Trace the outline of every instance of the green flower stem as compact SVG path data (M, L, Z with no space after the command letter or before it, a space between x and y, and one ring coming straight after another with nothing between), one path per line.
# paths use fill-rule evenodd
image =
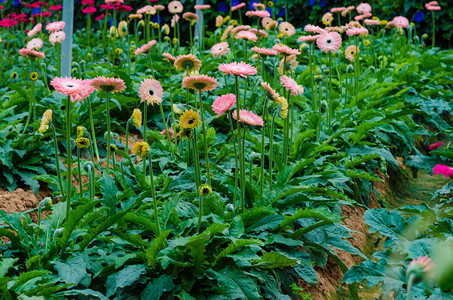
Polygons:
M196 133L196 129L193 129L193 155L195 175L196 183L197 192L201 184L201 180L200 163L199 155L198 150L198 138Z
M241 105L240 101L239 90L238 76L236 74L235 77L235 87L236 95L237 103L236 101L237 110L236 108L237 118L237 133L238 145L240 160L240 178L241 200L241 212L245 212L245 172L245 165L242 148L243 150L241 139L241 130L240 117L239 113L241 109Z
M90 48L91 44L90 45L91 33L91 14L87 14L87 25L86 29L87 37L88 48Z
M87 98L89 109L89 114L91 130L92 139L93 139L94 148L96 155L97 162L100 163L100 158L98 150L96 138L94 126L93 116L91 102L91 97L89 97ZM94 161L93 162L94 164Z
M153 64L151 56L151 49L147 51L148 56L150 64L150 65L152 72L152 76L155 80L154 67L153 69Z
M244 39L242 45L243 43L243 53L245 62L248 63L247 47L247 41L248 40Z
M114 151L111 152L112 160L113 170L116 171L117 171L116 162L116 158L115 154L116 152L114 148Z
M148 102L144 101L143 116L143 132L142 134L144 143L145 142L147 142L146 138L147 124L147 103ZM146 172L146 157L143 157L143 173L145 176Z
M199 199L199 210L198 217L197 228L197 232L201 231L200 230L202 220L203 210L203 198L200 194Z
M110 97L109 92L106 92L106 105L107 125L107 156L106 173L109 174L110 166L110 160L111 142L111 137L110 118L110 106L109 108Z
M332 113L333 115L332 106L333 97L332 80L332 54L333 53L329 52L329 89L328 106L327 115L328 119L327 120L327 127L330 129L331 124L332 120Z
M131 55L130 46L131 46L129 34L127 34L127 52L128 68L128 75L132 74L131 73L132 66L131 66L132 64L131 59Z
M176 156L174 152L173 146L171 141L170 134L169 135L167 124L164 114L162 103L159 104L160 108L161 114L165 129L167 138L169 145L170 150L174 159L176 159ZM174 136L176 140L176 135L174 135Z
M67 175L66 208L66 221L68 221L69 214L71 202L71 189L72 185L71 178L72 163L71 144L71 103L70 96L68 96L67 101L66 121L67 145Z
M52 128L54 145L55 156L56 166L57 175L59 183L59 185L62 197L64 200L65 196L64 189L62 179L60 168L60 162L58 152L58 148L57 137L55 127L51 122L50 127Z
M25 134L26 130L28 127L32 114L34 110L35 94L35 81L32 81L32 91L31 98L29 104L29 111L26 123L23 131L22 134L23 135ZM31 72L34 72L34 61L35 60L31 59ZM36 121L36 116L35 119Z
M89 199L94 199L94 169L92 164L88 164L87 167L88 171L89 183Z
M265 131L267 123L267 114L268 108L267 110L268 103L268 99L267 95L265 100L264 101L263 118L264 124L263 122L262 132L261 149L260 176L260 187L261 193L263 193L264 185L264 172L265 152Z
M269 132L270 138L270 149L269 168L269 189L271 192L272 188L272 183L273 161L273 155L274 129L275 119L277 114L279 110L277 109L276 109L273 114L271 125L270 134Z
M128 136L129 138L129 129L131 118L129 118L126 124L126 129L125 146L125 151L129 156Z
M48 92L49 97L51 96L51 92L48 85L47 77L47 73L46 68L44 68L39 62L38 64L39 68L42 75L42 79L46 88Z
M434 10L432 10L432 22L433 26L431 27L433 27L432 40L432 49L435 45L435 17Z
M318 110L318 115L317 132L317 137L318 143L320 140L320 136L322 120L322 100L322 79L319 83L318 89L319 93Z
M77 146L77 163L78 173L79 189L79 193L81 199L83 195L82 177L81 172L80 155L80 150Z
M149 156L150 172L150 181L151 189L153 200L154 212L154 216L157 229L157 236L161 235L160 234L160 224L158 216L158 212L157 201L155 190L153 174L152 159L151 150L148 155ZM145 157L144 160L145 162Z
M413 283L415 278L415 274L411 273L413 274L410 274L408 281L407 288L407 294L406 299L408 300L412 300L412 291Z
M204 150L205 154L206 170L206 175L208 184L211 185L210 163L208 148L207 133L205 120L204 113L201 90L198 90L200 105L200 110L202 121L202 131L204 138Z
M175 136L174 141L177 152L178 150L178 145L176 133L177 132L176 119L174 110L173 95L173 89L171 81L171 64L169 64L168 73L169 88L170 98L171 107L172 121L172 127L174 131Z
M358 67L360 51L357 51L354 58L354 65L355 83L355 105L357 105L358 101L358 94L359 76L359 71ZM355 43L356 49L360 49L358 47L358 38L359 37L355 36Z
M316 88L315 87L313 71L314 50L314 47L313 42L310 42L309 46L310 52L309 56L310 74L311 87L312 105L312 111L316 111L317 101L316 103L315 92Z
M61 43L56 43L57 57L57 77L61 77Z
M189 27L189 45L191 53L193 53L193 36L192 29L193 25L192 27L192 22L190 22Z
M234 128L232 119L232 112L230 111L228 111L228 117L230 125L231 132L232 136L234 153L235 159L235 182L233 198L233 205L237 204L236 203L236 195L238 184L238 174L239 170L238 161L238 155L236 147L236 139L234 133Z
M158 32L158 50L160 54L161 52L161 28L159 25ZM160 18L159 11L158 10L157 15L158 21Z

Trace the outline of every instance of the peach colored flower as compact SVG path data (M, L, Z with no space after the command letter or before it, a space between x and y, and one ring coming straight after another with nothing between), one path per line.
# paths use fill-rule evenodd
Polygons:
M222 72L227 75L231 75L240 76L244 78L248 75L255 75L257 72L256 68L244 62L231 62L233 63L219 65L218 69Z
M372 9L370 5L367 3L362 3L358 5L356 9L359 14L363 14L370 13Z
M230 50L228 42L220 42L222 43L218 43L213 46L212 45L211 52L213 56L214 57L219 57L227 54Z
M64 39L65 41L65 35L64 31L59 31L55 32L52 32L49 37L49 40L52 45L54 45L56 43L61 43Z
M366 28L360 27L355 27L346 30L346 34L349 36L362 35L366 35L368 34L368 30Z
M170 13L174 14L181 13L183 10L183 6L181 2L179 1L171 1L168 5L168 9Z
M306 42L311 43L316 41L316 40L320 35L313 36L309 35L307 36L300 36L298 39L299 42Z
M38 52L34 50L23 48L19 50L19 54L26 57L31 58L40 58L44 59L45 58L45 54L42 52Z
M146 52L153 47L154 44L156 44L156 40L152 40L146 44L135 50L135 55L139 55L144 53Z
M42 25L43 24L39 23L33 27L28 33L27 31L27 36L30 37L34 36L36 34L40 31L41 31L42 27Z
M165 52L162 54L165 58L163 59L168 62L173 64L176 59L174 56L167 52Z
M186 77L184 77L182 84L183 89L184 88L190 88L195 90L204 92L205 91L210 91L214 90L217 86L217 81L215 78L205 75L193 75L193 74Z
M321 27L309 24L304 27L304 31L308 32L312 32L321 34L326 33L326 30L322 29Z
M409 24L409 22L407 18L400 16L395 16L393 20L394 24L396 27L407 28Z
M355 60L355 55L359 52L360 52L359 48L358 48L354 45L349 45L345 50L345 56L349 61L354 62Z
M343 7L339 7L337 8L333 8L329 11L333 13L345 11L344 10L347 8Z
M239 121L253 126L263 126L263 119L254 113L254 112L243 109L239 111ZM235 120L237 120L237 110L233 111L232 115Z
M196 5L195 4L194 9L199 10L204 10L209 9L212 7L209 5Z
M236 5L231 7L231 11L234 11L243 7L247 5L244 3L240 3Z
M263 38L268 36L268 33L267 32L263 30L259 30L259 31L255 28L251 28L247 31L254 33L256 36L259 32L260 37L264 37Z
M248 25L241 25L239 26L238 26L231 30L232 35L233 34L236 34L241 31L246 31L250 29L251 27Z
M236 34L236 36L237 38L246 40L256 42L257 40L257 35L249 31L241 31Z
M83 100L89 97L94 90L94 88L91 84L91 80L82 80L82 84L79 90L79 92L71 95L70 94L70 98L72 102L77 102L82 101L83 104Z
M303 94L304 90L304 88L300 85L293 79L292 78L285 75L282 75L280 79L282 84L287 90L291 91L291 94L295 96L296 96L299 94Z
M125 84L123 80L119 78L110 78L102 76L98 76L91 81L91 85L98 91L104 90L102 91L109 92L113 93L117 92L121 92L126 88Z
M34 38L28 42L26 46L27 49L32 50L37 50L41 49L43 45L43 41L39 38Z
M63 30L64 26L65 26L65 22L63 21L59 21L50 23L46 26L46 30L50 32L54 32Z
M260 55L261 56L265 57L273 55L277 55L277 51L270 49L264 48L254 47L250 49Z
M246 12L246 16L251 17L266 18L270 17L270 15L268 11L264 10L260 10L256 11L257 10L253 11L248 11Z
M66 95L67 96L71 96L75 95L80 94L86 83L85 81L80 79L69 77L55 77L50 83L55 89L58 92Z
M291 24L288 22L281 22L279 26L279 32L283 34L290 37L294 35L296 31L295 27Z
M192 22L192 26L193 24L194 23L199 19L198 15L194 13L190 12L187 12L182 15L182 17L186 20Z
M217 118L221 116L233 106L236 102L236 96L233 94L228 94L217 97L212 106L213 111L217 114Z
M261 85L264 89L270 96L272 98L275 100L276 99L280 96L279 95L267 82L261 82Z
M176 58L174 62L174 66L179 70L181 71L190 73L194 71L199 71L201 67L201 61L195 56L191 54L186 54L188 55L180 55Z
M320 36L316 41L318 47L324 52L333 52L337 51L340 47L342 42L341 36L337 32L333 32L327 33L328 32L325 33L320 35Z
M299 50L295 49L293 49L283 44L277 44L272 47L272 49L282 54L283 55L287 56L292 55L299 55L301 54Z
M148 105L152 104L150 105L158 104L162 103L163 93L163 89L159 81L154 79L145 79L144 82L143 80L139 89L139 95L141 99L141 102L147 102Z

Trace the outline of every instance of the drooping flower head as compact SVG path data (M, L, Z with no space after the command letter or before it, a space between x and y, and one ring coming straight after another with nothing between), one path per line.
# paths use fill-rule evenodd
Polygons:
M221 116L233 106L236 102L236 96L233 94L228 94L220 96L213 102L212 107L213 111L217 114L217 118Z
M256 75L257 71L256 68L249 64L244 62L231 62L233 63L219 65L218 69L222 72L227 75L231 75L240 76L244 78L248 75Z
M201 184L203 185L200 185L199 189L198 193L199 191L199 196L201 197L205 197L209 196L212 192L212 189L210 185L206 184Z
M279 97L279 94L266 82L261 82L261 85L267 93L269 98L274 99L274 100Z
M150 150L150 147L148 143L144 142L138 142L134 144L132 151L134 154L142 158L145 158L148 154Z
M324 14L322 18L322 23L327 26L331 24L333 20L333 16L332 13L328 12Z
M150 41L146 44L142 46L135 51L135 55L138 55L142 54L146 52L153 47L154 44L156 44L156 40L152 40Z
M285 56L295 55L299 55L301 54L299 50L295 49L293 49L283 44L279 44L275 45L271 48L274 50Z
M63 40L65 40L65 35L64 31L55 31L57 32L52 32L49 37L49 40L52 45L56 44L57 43L62 43Z
M158 104L162 103L163 93L163 89L159 81L154 79L145 79L144 82L143 80L139 89L139 95L141 99L141 103L146 101L148 105L152 104L150 105Z
M142 124L142 113L140 109L136 108L133 110L132 117L131 115L132 122L137 128L141 128Z
M354 62L355 56L358 52L360 52L359 48L358 48L354 45L349 45L345 50L345 56L349 61Z
M185 72L190 73L194 71L199 71L201 67L201 62L197 57L192 54L188 54L186 55L179 55L174 62L174 66L179 70Z
M291 37L292 36L295 34L296 30L294 26L288 22L281 22L279 26L279 30L283 35Z
M321 34L317 40L316 41L318 47L324 52L333 52L337 51L340 47L342 42L341 35L336 32L331 32L327 33L328 32Z
M263 119L254 113L254 112L243 109L239 111L239 121L253 126L263 126ZM233 111L232 115L235 120L237 120L237 110Z
M51 121L52 117L52 111L53 110L49 109L45 111L41 120L40 126L37 132L44 133L48 130L50 121Z
M214 90L217 86L217 81L215 78L205 75L196 75L192 74L183 78L182 87L185 88L190 88L199 91L210 91Z
M229 35L232 31L234 27L230 25L230 26L227 27L223 33L221 39L221 41L224 41L228 39Z
M50 23L46 26L46 30L50 32L54 32L63 30L64 26L65 26L65 22L63 21L59 21Z
M303 94L304 90L304 88L300 85L292 78L285 75L281 76L281 82L284 87L291 92L292 95L296 96L299 94Z
M415 284L421 282L423 279L430 278L434 277L434 273L433 273L435 266L432 260L427 256L420 256L416 259L412 260L409 264L407 268L407 278L408 278L412 275L413 275Z
M220 57L227 54L230 50L228 42L222 42L216 44L211 48L211 52L214 58L215 57Z
M27 34L27 35L29 38L33 36L39 32L42 28L42 24L40 23L39 23L33 27L32 30L28 31Z
M179 126L183 129L191 129L198 128L199 124L201 124L199 113L194 111L193 109L189 110L185 110L179 119Z
M102 76L98 76L91 81L91 85L98 91L104 90L102 91L109 92L113 93L117 92L121 92L126 88L125 84L123 80L119 78L110 78Z
M167 52L165 52L162 54L164 57L163 61L164 60L172 64L174 64L174 62L176 59L174 56Z
M181 13L183 10L183 6L181 2L179 1L171 1L168 5L168 9L170 13L174 14Z

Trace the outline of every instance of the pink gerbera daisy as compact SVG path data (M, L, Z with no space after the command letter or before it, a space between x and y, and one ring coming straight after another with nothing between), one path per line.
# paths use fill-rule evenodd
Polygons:
M264 89L270 96L270 97L275 99L281 96L266 82L261 82L261 85Z
M244 3L240 3L236 5L231 7L231 11L234 11L243 7L247 5Z
M268 33L266 31L262 30L258 30L255 28L251 28L247 31L254 33L255 35L259 34L261 38L262 37L267 37L268 35Z
M287 36L291 37L295 34L296 30L294 26L288 22L281 22L279 26L279 32Z
M263 126L263 119L254 113L254 112L243 109L239 111L239 120L240 122L255 126ZM237 111L235 110L232 115L235 120L237 120Z
M194 22L199 19L198 15L194 13L190 12L187 12L182 15L183 19L184 19L188 21L192 22L192 26Z
M99 76L97 77L91 81L91 85L98 91L102 90L106 92L110 92L113 93L117 92L121 92L126 88L125 84L123 80L119 78L110 78L102 76L103 77Z
M181 2L179 1L171 1L168 5L168 9L170 13L174 14L181 13L183 10L183 6Z
M163 52L165 53L161 54L165 57L164 60L172 64L173 64L176 59L174 56L167 52Z
M354 17L355 20L358 21L371 17L373 15L370 13L365 13L367 14L359 15Z
M248 25L241 25L239 26L238 26L231 30L231 33L234 34L235 34L241 31L245 31L250 29L251 27Z
M299 42L305 42L312 43L316 41L319 36L320 35L314 36L309 35L307 36L300 36L298 39Z
M221 116L233 106L236 102L236 96L233 94L228 94L220 96L213 102L212 107L213 111L217 114L217 118Z
M225 55L226 55L227 52L230 51L228 42L222 42L216 44L211 48L211 52L214 58L215 57L219 57Z
M38 52L34 50L23 48L19 50L19 54L26 57L31 58L40 58L44 59L45 58L45 54L42 52Z
M76 95L81 93L82 89L86 88L85 87L85 83L84 80L79 79L70 77L55 77L50 83L55 89L58 92L66 95L67 96L71 96Z
M233 63L219 65L218 69L225 74L235 75L236 76L240 76L244 78L248 75L255 75L257 72L256 68L249 64L244 62L231 62Z
M453 177L453 170L451 167L444 165L437 164L433 169L433 175L440 174L444 175L445 178Z
M292 78L285 75L284 75L282 76L281 77L281 82L284 87L291 92L292 95L296 96L299 94L303 94L304 90L304 88L300 85L293 79Z
M256 42L257 40L257 35L249 31L239 31L236 36L237 38L246 40Z
M144 82L143 80L139 89L139 95L141 99L141 103L146 101L148 105L152 104L150 105L158 104L162 103L163 93L163 89L159 81L154 79L145 79Z
M69 96L72 102L77 102L82 101L91 95L91 94L94 90L94 88L91 84L91 80L82 80L82 83L80 87L78 92Z
M363 14L370 13L372 9L370 5L367 3L362 3L358 5L356 9L359 14Z
M273 55L277 55L277 51L270 49L264 48L254 47L250 50L253 51L262 56L265 57Z
M337 8L333 8L329 11L333 13L345 11L344 10L347 8L343 7L335 7Z
M403 28L407 28L409 24L409 22L407 18L400 16L398 16L393 19L393 21L395 26Z
M214 90L217 86L217 81L215 78L205 75L193 75L193 74L183 78L182 87L185 88L190 88L198 91L209 91Z
M336 32L331 32L327 33L328 32L325 33L320 35L318 39L316 41L318 47L324 52L333 52L337 51L340 47L342 42L341 35Z
M43 24L39 23L33 27L32 30L28 31L27 34L28 37L31 37L38 33L42 29L42 25Z
M326 32L327 31L321 28L321 27L309 24L304 27L304 31L308 32L312 32L322 34Z
M46 26L46 30L50 32L60 31L63 30L64 26L65 26L65 22L63 21L59 21L50 23Z
M427 10L434 11L440 11L441 9L441 7L437 5L425 5L425 7Z
M39 38L34 38L27 43L26 48L32 50L37 50L41 49L43 45L43 41Z
M366 35L368 34L368 30L366 28L360 27L352 27L354 28L347 29L346 34L349 36L362 35Z
M432 144L428 146L428 151L432 151L437 149L443 145L443 142L439 142Z
M423 277L434 277L434 274L431 272L434 270L435 266L432 260L432 259L427 256L420 256L416 259L413 259L409 264L407 268L407 273L409 274L413 272L417 274L421 271Z
M364 19L364 22L365 24L370 26L371 25L379 25L379 20L366 19L365 21Z
M246 16L251 17L267 18L270 17L270 13L268 11L264 10L257 10L253 11L248 11L246 12Z
M150 49L151 49L154 44L156 44L156 40L152 40L146 44L135 50L135 55L143 54L144 53Z
M155 5L154 8L156 11L163 11L165 8L165 6L161 5Z
M52 45L54 45L56 43L61 43L64 39L65 41L65 33L62 31L58 31L56 32L52 32L49 37L49 40Z
M272 47L272 49L282 54L283 55L287 56L292 55L299 55L301 54L299 50L295 49L293 49L283 44L277 44Z
M209 9L212 7L209 5L196 5L195 4L194 9L199 10L204 10Z

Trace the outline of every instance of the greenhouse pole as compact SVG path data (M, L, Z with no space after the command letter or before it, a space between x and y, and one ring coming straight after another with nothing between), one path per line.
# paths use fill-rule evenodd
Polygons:
M196 24L195 31L195 37L199 38L198 39L199 45L199 49L202 49L203 41L203 29L204 31L203 24L204 26L203 14L202 10L196 10L196 14L198 15L199 19ZM196 5L202 5L204 4L204 0L196 0Z
M73 36L74 4L74 0L63 0L63 20L65 23L64 31L66 36L65 40L62 42L61 61L61 75L62 77L66 76L69 77L71 76L72 62L72 44Z

